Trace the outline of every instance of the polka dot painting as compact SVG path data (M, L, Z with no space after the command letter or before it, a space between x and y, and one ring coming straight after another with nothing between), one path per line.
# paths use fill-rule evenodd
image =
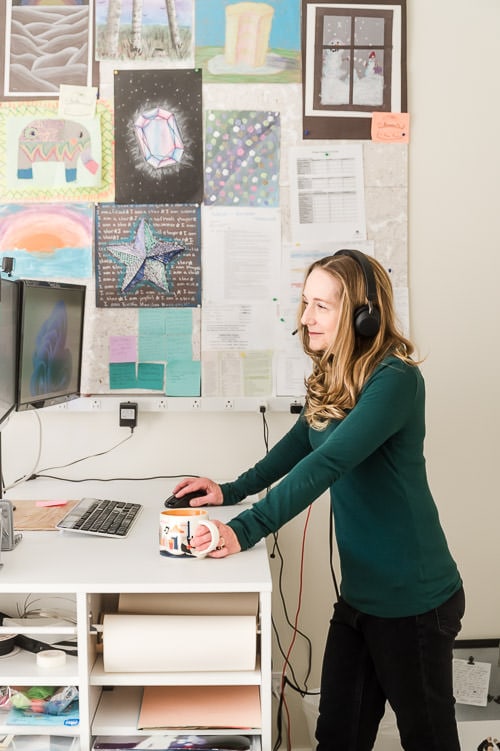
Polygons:
M279 166L280 116L278 112L260 111L208 111L206 119L204 193L204 204L209 205L240 206L266 208L279 206Z

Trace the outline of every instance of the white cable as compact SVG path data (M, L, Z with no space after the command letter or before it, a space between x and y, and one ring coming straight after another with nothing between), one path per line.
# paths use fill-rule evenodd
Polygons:
M34 467L31 472L26 473L25 475L9 485L5 487L5 492L13 488L29 479L32 475L36 473L40 460L41 455L42 439L42 424L39 413L38 409L33 410L34 415L38 421L39 430L38 451Z

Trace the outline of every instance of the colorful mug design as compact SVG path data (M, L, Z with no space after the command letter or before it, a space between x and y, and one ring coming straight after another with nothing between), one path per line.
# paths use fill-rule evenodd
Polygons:
M186 508L165 510L160 513L159 546L160 554L165 556L180 557L191 557L202 558L215 549L219 541L219 534L217 526L210 521L206 509ZM211 534L211 544L204 550L199 552L191 547L191 540L195 535L197 527L201 524L206 526Z

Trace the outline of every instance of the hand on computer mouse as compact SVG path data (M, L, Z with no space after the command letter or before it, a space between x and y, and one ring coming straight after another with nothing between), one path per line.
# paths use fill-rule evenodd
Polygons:
M173 494L166 499L164 503L165 507L170 508L185 508L190 506L190 501L195 498L200 498L206 496L206 491L202 489L197 491L188 492L181 496L177 496ZM200 505L208 505L203 501Z
M223 504L223 496L222 491L219 485L208 478L202 477L203 478L186 478L181 480L173 490L173 495L180 500L186 498L186 494L190 493L190 498L189 502L185 504L192 507L207 506L215 506Z

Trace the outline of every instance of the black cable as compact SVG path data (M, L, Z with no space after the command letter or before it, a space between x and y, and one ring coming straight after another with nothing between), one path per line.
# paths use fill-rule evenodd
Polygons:
M276 624L273 618L271 616L271 621L272 627L276 640L279 650L285 661L286 659L286 653L282 646ZM298 682L294 672L293 666L288 662L287 662L294 681L296 686L298 686Z
M281 745L282 739L282 726L283 724L282 713L284 697L283 691L280 692L276 721L277 738L272 751L278 751ZM269 426L266 417L266 407L261 405L260 410L262 417L263 437L266 456L269 451ZM271 622L279 650L284 660L286 660L286 655L281 644L278 631L274 620L271 615ZM274 551L277 546L277 533L273 534L275 540L271 557L275 557ZM296 679L291 665L290 668L295 681ZM283 560L280 554L281 561ZM268 492L269 488L265 490Z
M284 567L284 559L279 546L276 533L274 547L277 551L280 559L279 578L279 585L278 589L286 621L290 628L302 637L306 641L308 649L308 666L304 682L305 689L307 693L307 682L310 676L312 663L312 644L310 638L292 623L288 614L282 586ZM282 651L283 656L286 658Z
M126 442L131 439L133 432L132 428L130 434L122 440L113 446L100 452L82 457L74 460L65 464L48 467L41 469L40 472L44 472L48 470L60 469L72 466L80 462L84 461L88 459L95 458L109 453L122 445Z
M279 699L276 721L277 738L272 751L279 751L282 741L284 691L285 685L288 685L303 696L310 694L307 687L307 683L312 669L312 643L309 637L292 623L288 613L283 590L284 559L279 546L277 531L273 535L273 547L269 557L275 558L277 553L280 561L278 581L278 589L286 621L292 631L299 635L306 641L308 658L306 675L304 681L304 689L300 688L293 667L282 646L277 628L274 620L271 616L271 623L279 650L293 679L293 684L284 673ZM266 417L266 408L261 405L260 410L262 415L263 427L263 436L266 454L269 452L269 426Z
M42 475L38 474L34 474L29 477L28 480L36 479L39 477L76 483L92 481L103 482L126 481L143 481L163 479L173 479L189 477L199 477L201 476L188 473L181 474L165 475L143 477L121 477L101 478L89 477L76 479L44 474Z
M331 574L336 594L337 600L341 599L340 598L340 594L336 576L333 564L333 516L331 508L329 506L329 561Z
M283 723L282 714L284 697L283 692L280 692L278 708L277 710L276 723L277 736L276 741L273 747L273 751L277 751L281 747L282 739L282 725Z
M62 477L46 474L41 474L53 469L61 469L72 466L85 460L105 455L116 449L129 440L132 436L134 430L132 427L130 434L113 446L100 452L79 458L65 464L48 467L42 469L38 472L33 472L29 477L25 478L25 482L41 477L68 482L77 482L97 481L102 482L125 481L141 481L159 479L174 479L188 477L199 477L199 475L194 475L190 473L170 475L165 475L146 477L127 477L97 478L89 477L77 479ZM14 484L20 483L23 478L19 478Z
M293 684L285 674L284 679L284 683L303 697L306 696L320 696L320 691L313 691L307 690L305 691L298 686Z
M21 477L12 484L16 485L23 481L29 481L41 477L49 477L52 479L62 479L66 480L66 478L59 478L48 475L40 474L53 469L63 469L74 465L85 460L105 455L119 447L132 438L133 430L131 430L130 434L118 443L111 447L95 454L88 455L72 461L65 464L48 467L42 469L38 472L34 472L28 477Z
M263 431L263 436L266 453L266 455L269 451L269 426L266 417L266 410L265 406L261 406L260 411L262 415Z

